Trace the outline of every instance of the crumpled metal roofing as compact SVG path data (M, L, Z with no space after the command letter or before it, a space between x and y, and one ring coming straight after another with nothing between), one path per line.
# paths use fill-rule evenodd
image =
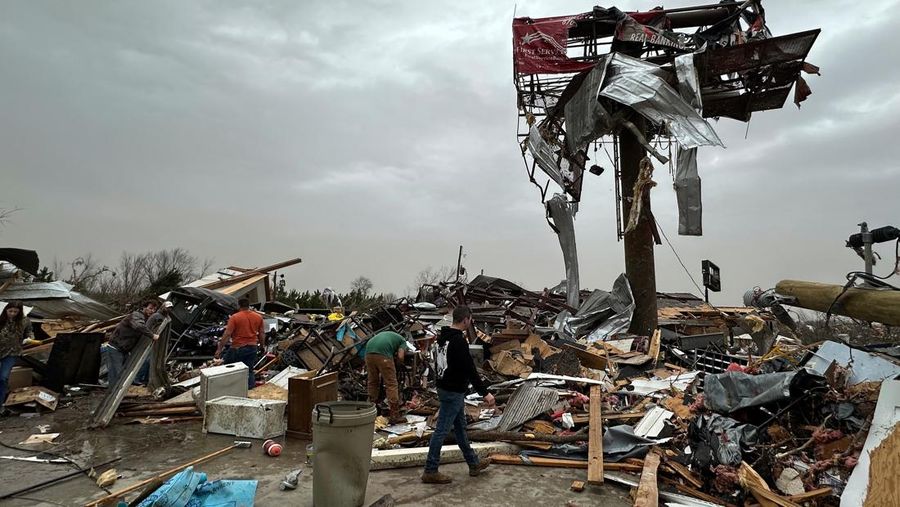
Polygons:
M15 282L6 287L0 294L0 300L9 301L18 300L27 302L27 306L32 306L34 315L46 318L83 317L98 320L104 320L116 317L118 313L103 304L72 290L73 285L60 281L52 282Z
M497 427L498 431L509 431L519 427L536 416L551 409L559 400L558 392L554 389L538 387L532 382L525 382L514 392L507 404L501 419Z
M587 341L592 342L603 339L607 336L627 328L630 324L635 305L629 282L625 274L621 274L614 282L612 292L596 290L583 302L573 317L566 311L557 316L555 324L559 332L570 339L576 339L590 331Z
M553 222L563 254L566 276L567 304L573 307L577 307L579 303L579 271L576 240L574 228L574 217L577 210L577 204L569 204L564 194L556 194L548 200L546 205L549 215Z
M609 112L605 109L598 99L599 92L605 78L609 56L604 56L588 74L575 93L565 106L566 142L570 152L575 153L579 150L584 149L592 141L613 131L614 123Z
M665 72L660 66L618 53L612 53L607 72L607 80L599 92L600 96L605 97L630 107L657 125L665 124L680 145L685 148L692 148L704 145L724 145L710 124L665 81Z
M570 165L569 161L561 157L554 148L542 137L539 126L536 124L531 128L525 144L539 167L563 189L568 189L571 184L575 182L575 174L569 169Z

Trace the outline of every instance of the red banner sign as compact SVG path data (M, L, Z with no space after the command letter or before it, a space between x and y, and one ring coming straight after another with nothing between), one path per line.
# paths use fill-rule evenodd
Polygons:
M566 53L566 42L569 30L584 14L579 15L532 19L533 18L517 18L513 20L513 49L515 72L523 74L546 74L579 72L592 68L596 63L577 61L569 58Z

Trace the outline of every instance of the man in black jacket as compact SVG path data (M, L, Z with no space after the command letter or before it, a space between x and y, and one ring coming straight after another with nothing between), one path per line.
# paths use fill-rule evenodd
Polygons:
M157 311L158 303L152 300L148 300L142 304L142 309L133 312L120 321L113 332L112 336L104 350L107 361L108 376L107 378L110 388L116 384L123 373L124 367L130 354L143 336L156 340L160 337L147 327L146 320Z
M421 479L423 483L444 484L452 482L451 478L438 472L441 448L452 426L458 444L469 467L469 476L476 476L490 464L488 459L480 461L470 446L466 433L465 397L470 384L484 397L484 401L490 406L494 406L494 396L488 393L477 371L473 360L469 352L469 344L464 333L472 324L472 315L469 307L462 306L454 308L452 325L442 329L437 341L435 354L437 385L440 407L435 430L431 437L425 469Z

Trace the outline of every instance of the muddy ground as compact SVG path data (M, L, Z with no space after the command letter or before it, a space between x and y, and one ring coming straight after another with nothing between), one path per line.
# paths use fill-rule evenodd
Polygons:
M92 406L98 402L100 393L80 398L56 411L37 415L13 416L0 419L0 443L24 449L0 448L2 456L34 456L45 450L69 458L83 468L117 458L122 458L113 465L122 476L110 490L117 490L139 482L156 474L230 445L236 439L226 435L203 434L200 421L163 425L127 425L115 418L109 428L101 430L83 429ZM586 472L581 470L512 466L492 466L482 477L470 478L464 463L441 466L441 471L453 477L454 483L444 486L426 485L419 482L420 469L404 469L370 472L365 506L390 493L399 505L441 506L446 505L511 505L578 506L597 505L622 506L631 505L627 489L613 485L590 488L579 494L569 490L572 480L585 478ZM208 474L209 479L258 479L256 506L288 505L312 506L313 467L306 465L305 449L308 441L287 439L283 455L276 458L264 456L260 441L254 441L251 449L237 449L194 468ZM54 485L0 500L0 505L18 506L49 505L80 505L102 497L106 494L90 479L82 473L72 478ZM0 460L0 498L15 491L76 471L71 464L47 464ZM30 435L40 432L41 425L49 425L49 433L62 433L54 444L18 445ZM304 468L298 490L281 492L279 485L285 474L295 468Z

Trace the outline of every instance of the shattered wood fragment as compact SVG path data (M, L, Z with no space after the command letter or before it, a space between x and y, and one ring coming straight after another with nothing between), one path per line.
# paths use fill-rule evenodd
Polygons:
M683 393L676 396L671 396L662 400L662 405L668 410L675 413L676 417L685 420L691 420L696 416L687 405L684 405Z
M773 507L777 506L784 507L799 507L799 505L771 491L765 480L749 465L745 462L742 462L738 472L740 483L744 488L749 489L754 498L759 502L762 507Z
M592 484L603 484L603 454L602 437L603 439L601 406L602 400L602 388L599 386L592 386L590 390L590 400L589 443L588 458L589 462L588 471L588 482Z
M657 472L660 462L660 455L656 449L652 449L645 458L640 480L634 503L634 507L658 507L658 485Z
M571 485L570 489L575 492L581 492L585 489L585 485L586 485L585 481L578 480L574 480Z
M656 329L653 333L651 338L647 356L650 356L654 365L657 363L661 345L661 329Z
M891 431L889 435L870 453L869 480L864 507L894 506L900 505L900 422Z

